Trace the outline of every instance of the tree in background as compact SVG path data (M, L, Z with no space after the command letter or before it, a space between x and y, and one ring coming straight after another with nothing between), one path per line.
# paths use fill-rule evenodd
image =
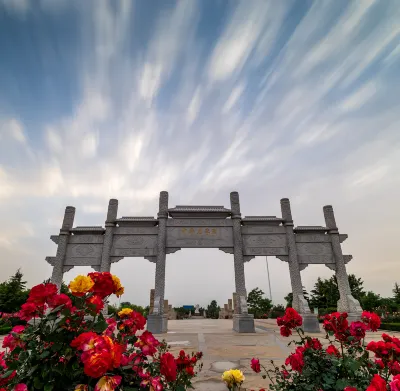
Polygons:
M396 282L395 281L394 290L393 288L394 298L395 302L399 305L400 305L400 287L398 283Z
M315 282L314 288L311 292L310 305L313 308L336 308L339 297L339 291L337 283L336 277L335 275L328 279L324 279L318 278L316 284ZM356 299L362 302L365 292L363 289L363 282L361 278L357 278L353 273L348 276L349 280L349 283L352 294Z
M248 293L247 303L249 307L249 313L253 314L255 318L260 318L268 313L272 306L272 302L270 299L263 297L264 293L262 290L257 287Z
M361 301L361 305L364 310L369 311L374 311L379 307L380 307L382 303L382 299L379 294L375 294L374 292L370 291L368 291L364 296Z
M292 307L293 299L293 293L291 292L287 294L288 295L284 297L284 301L285 300L287 304L286 303L286 308L291 307ZM309 301L308 293L303 286L303 295L307 302Z
M210 304L207 307L207 317L213 319L218 319L219 317L220 308L218 305L216 300L212 300Z
M23 276L22 272L18 269L15 274L6 281L0 284L0 313L4 312L7 313L13 313L19 311L21 305L25 303L27 299L29 292L26 288L26 282L22 280Z

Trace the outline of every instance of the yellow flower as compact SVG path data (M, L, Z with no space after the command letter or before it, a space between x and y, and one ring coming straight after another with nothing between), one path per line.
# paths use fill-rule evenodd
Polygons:
M122 310L118 312L118 316L121 317L128 316L134 311L130 308L123 308Z
M88 386L83 384L78 384L80 385L77 385L74 391L88 391Z
M231 388L232 386L241 385L245 379L243 372L237 369L231 369L229 370L224 372L222 376L222 380L226 383L228 388Z
M94 285L94 284L93 280L89 277L88 276L78 275L74 280L70 282L69 287L69 288L74 296L79 296L77 297L83 296L88 292L89 292Z
M124 288L121 284L120 280L117 276L113 275L112 274L112 279L114 284L115 292L115 293L117 297L121 296L124 292Z

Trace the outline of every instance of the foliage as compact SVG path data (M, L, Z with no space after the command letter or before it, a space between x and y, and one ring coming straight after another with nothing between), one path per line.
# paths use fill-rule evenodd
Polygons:
M400 305L400 287L398 283L396 281L393 289L394 296L394 300Z
M123 289L118 278L108 273L97 273L79 276L69 284L69 288L76 301L75 306L66 294L58 294L56 285L50 283L42 284L32 288L26 303L22 305L19 316L29 323L25 326L16 326L4 340L3 346L7 351L0 353L0 389L10 391L14 389L56 391L78 390L87 391L137 390L141 387L156 390L184 390L191 387L191 380L195 375L201 353L188 355L182 350L176 358L169 352L165 342L160 342L147 330L137 337L137 332L144 329L146 321L142 315L129 308L122 309L118 314L105 320L101 312L104 303L111 294L122 295Z
M382 322L380 329L384 330L399 331L400 331L400 323L390 323Z
M339 299L339 292L336 278L336 274L329 279L324 279L318 278L316 284L315 282L314 288L311 292L311 296L309 301L311 308L323 308L336 307ZM352 294L357 300L361 301L365 293L363 289L363 282L361 278L357 278L353 273L348 276L351 290Z
M368 291L364 296L361 301L362 308L368 311L374 311L378 309L378 308L381 304L381 298L379 294L375 294L374 292L370 291Z
M29 292L26 288L26 282L22 280L23 276L22 272L18 269L15 274L6 281L0 284L0 314L4 312L9 313L17 312L21 306L26 300Z
M284 315L285 309L283 305L279 304L279 305L274 306L271 310L268 317L272 319L275 319L279 317Z
M261 318L265 316L269 312L272 307L272 302L269 298L263 298L264 292L258 288L255 288L248 293L247 301L249 313L253 314L255 318Z
M296 348L285 361L285 364L279 367L273 363L274 369L267 369L260 364L259 360L254 357L251 361L251 366L254 372L260 373L263 368L265 372L264 378L268 376L271 381L270 390L281 391L297 390L352 391L374 391L399 390L400 382L400 339L382 333L382 341L376 342L372 341L365 346L364 341L366 330L377 331L380 324L380 319L376 314L364 311L360 320L349 324L347 318L347 313L340 313L336 312L325 316L323 327L326 332L325 338L329 344L325 349L319 339L306 336L301 328L302 320L299 314L293 308L288 308L284 317L278 318L277 323L281 328L281 334L286 337L296 331L298 339L288 343ZM375 360L370 356L370 352L375 356Z
M292 307L293 299L293 293L291 292L287 294L288 295L284 297L284 301L285 300L287 304L286 307ZM308 292L306 291L304 287L303 288L303 295L306 301L308 302L309 300Z
M220 308L218 305L216 300L212 300L210 304L207 307L207 317L213 319L218 319L219 317Z

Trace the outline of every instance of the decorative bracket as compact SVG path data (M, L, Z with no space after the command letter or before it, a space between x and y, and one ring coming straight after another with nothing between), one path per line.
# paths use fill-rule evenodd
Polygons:
M123 259L125 257L121 256L111 256L110 259L111 263L115 263Z
M230 254L234 254L234 250L233 247L222 247L224 248L220 248L218 249L226 253Z
M245 263L250 261L252 259L256 257L254 256L243 256L243 260Z
M181 250L181 248L175 247L170 247L168 248L167 246L166 250L166 254L169 254L174 253L180 250ZM144 258L148 259L147 257Z
M59 235L53 235L51 236L50 237L50 238L54 243L58 245L59 241Z
M157 261L157 256L148 256L144 257L144 258L153 263L156 263Z
M305 264L301 263L303 264L299 264L299 267L300 271L304 270L308 265L309 264Z
M65 273L71 270L74 266L64 266L63 269L64 274Z
M288 258L290 258L286 255L276 255L276 259L277 258L284 262L288 262Z

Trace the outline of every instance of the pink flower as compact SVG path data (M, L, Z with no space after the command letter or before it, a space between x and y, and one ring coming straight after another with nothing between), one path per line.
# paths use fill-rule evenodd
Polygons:
M253 358L251 361L251 367L254 372L257 373L261 372L261 368L260 364L259 359Z
M27 384L20 383L18 384L14 387L14 391L28 391L28 389L26 385Z
M400 375L395 375L397 376L394 376L390 384L390 390L393 391L400 391Z

